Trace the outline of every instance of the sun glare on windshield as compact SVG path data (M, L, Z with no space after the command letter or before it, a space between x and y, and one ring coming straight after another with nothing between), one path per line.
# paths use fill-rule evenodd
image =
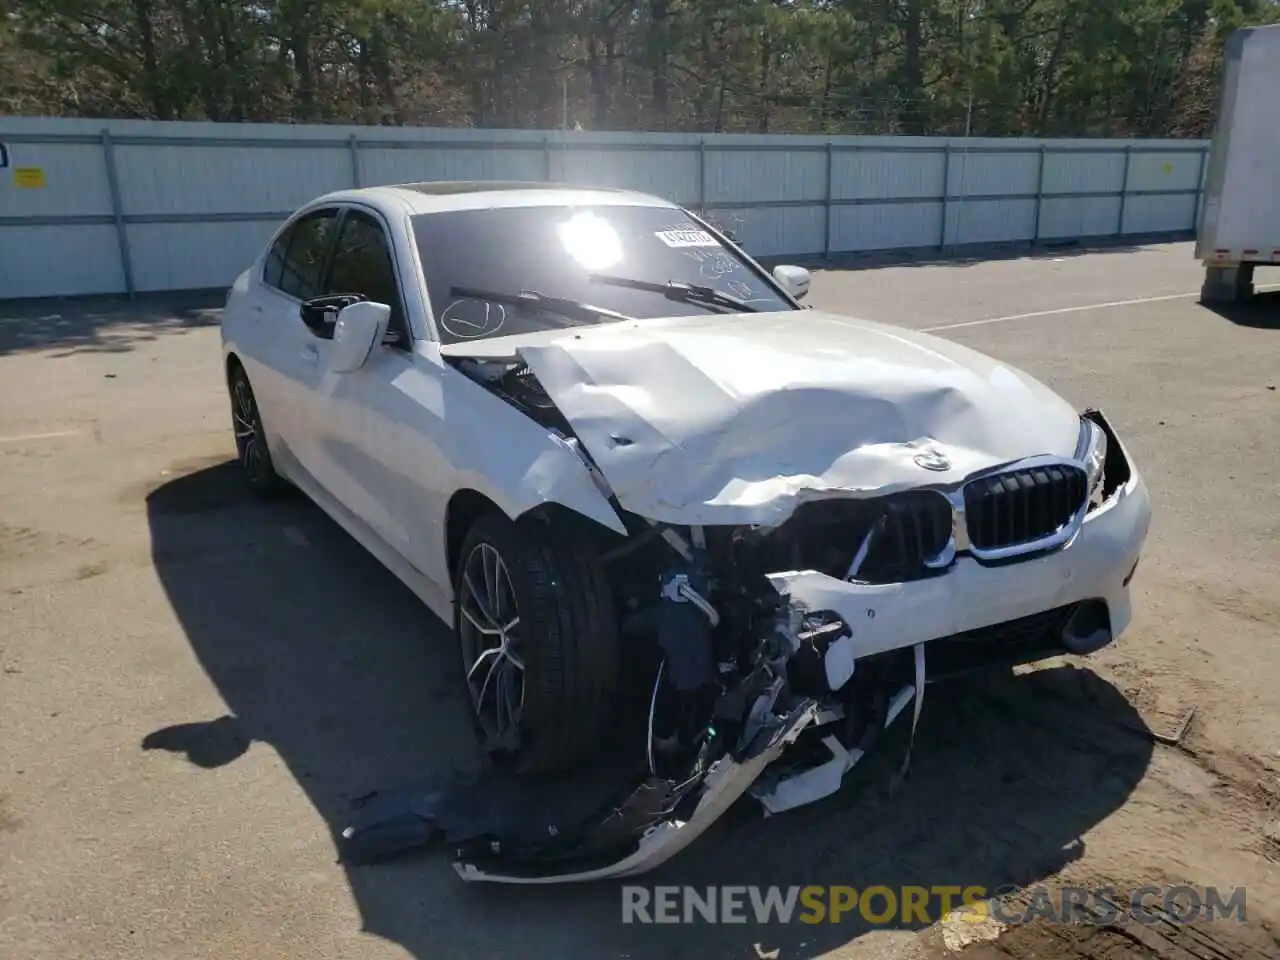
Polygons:
M557 226L557 232L562 244L571 257L589 271L603 270L620 262L623 258L622 244L618 233L609 222L590 211L583 211Z

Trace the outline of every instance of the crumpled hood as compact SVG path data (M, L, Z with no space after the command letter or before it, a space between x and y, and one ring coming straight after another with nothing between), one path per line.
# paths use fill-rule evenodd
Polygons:
M652 520L683 524L779 524L804 500L829 495L873 495L910 487L959 481L974 471L1039 454L1072 456L1078 439L1079 415L1068 403L1027 374L949 341L895 327L808 310L761 314L731 314L611 323L516 348L573 428L625 509ZM927 448L943 454L951 465L942 471L926 470L913 459Z

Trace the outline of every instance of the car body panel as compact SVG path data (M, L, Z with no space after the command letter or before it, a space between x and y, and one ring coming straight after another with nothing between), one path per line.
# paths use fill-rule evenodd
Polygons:
M612 323L525 346L507 345L527 363L583 442L623 507L651 520L685 524L780 523L804 499L839 494L877 494L928 484L956 483L978 471L1040 454L1071 456L1079 436L1079 415L1068 403L1022 371L945 340L899 328L813 311L761 314L732 314ZM941 452L949 465L941 471L923 469L914 459L924 451Z

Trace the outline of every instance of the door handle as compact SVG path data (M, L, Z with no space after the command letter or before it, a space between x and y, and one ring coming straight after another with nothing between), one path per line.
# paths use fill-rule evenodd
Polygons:
M318 360L318 346L309 343L304 345L302 352L303 358L309 361L314 362Z

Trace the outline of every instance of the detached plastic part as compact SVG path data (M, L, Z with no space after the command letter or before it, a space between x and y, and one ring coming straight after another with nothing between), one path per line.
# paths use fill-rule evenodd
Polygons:
M746 792L764 770L816 720L819 706L811 699L797 707L775 729L762 731L754 743L738 761L728 754L713 764L701 782L701 792L691 816L686 820L670 817L657 818L645 828L632 848L612 862L598 867L558 872L556 860L539 857L462 858L454 866L463 880L517 884L546 884L580 882L632 876L652 870L676 855L703 833L739 798ZM559 859L567 865L575 858L571 855Z
M348 862L369 863L424 846L440 835L457 849L456 871L464 881L521 884L573 883L639 875L660 866L691 844L749 790L768 815L794 809L836 793L846 772L865 754L862 748L848 750L832 735L823 739L833 756L829 762L785 778L768 777L757 786L762 774L806 731L841 719L842 710L823 710L815 699L804 699L783 716L755 709L745 748L725 755L682 783L650 776L617 804L599 802L609 788L609 780L583 785L571 797L578 813L566 809L562 790L558 800L536 796L527 785L497 778L454 784L425 784L374 795L364 800L357 818L342 834L342 853ZM886 728L914 701L912 740L918 722L923 689L923 648L916 648L916 684L905 686L892 698L882 724ZM900 775L906 774L910 747ZM776 698L780 684L769 691Z

